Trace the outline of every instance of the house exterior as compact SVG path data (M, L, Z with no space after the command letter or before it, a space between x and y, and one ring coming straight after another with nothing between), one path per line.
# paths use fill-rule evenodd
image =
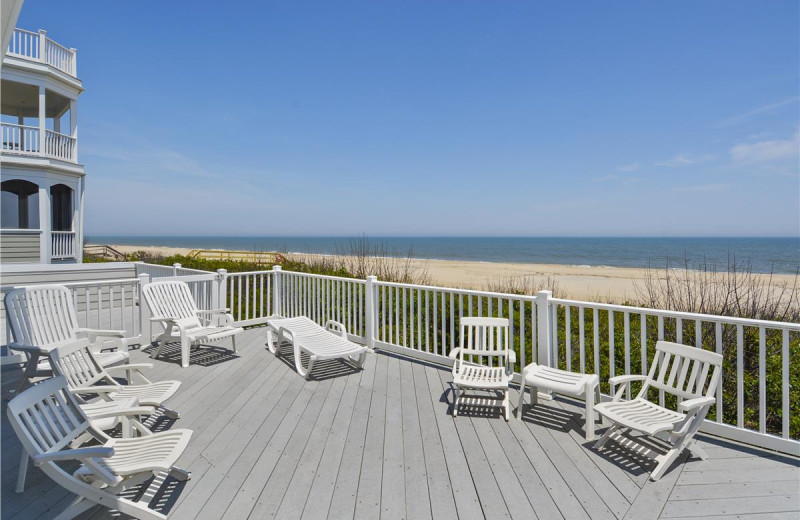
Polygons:
M2 184L0 247L0 264L36 264L81 263L82 257L85 172L78 159L78 98L84 89L77 75L77 49L66 47L49 38L45 30L34 32L15 28L16 15L13 21L4 20L2 67L0 71L2 128L0 135L0 177Z

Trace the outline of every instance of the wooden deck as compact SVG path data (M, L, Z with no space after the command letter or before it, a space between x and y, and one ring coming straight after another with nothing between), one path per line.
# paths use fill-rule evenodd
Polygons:
M496 414L466 412L454 420L448 412L450 371L385 354L369 355L364 371L353 371L337 361L315 365L316 380L306 382L283 360L266 351L264 329L253 328L241 335L239 356L220 349L200 348L188 369L180 369L177 350L153 364L152 379L181 379L184 385L167 404L182 413L173 426L194 429L194 437L178 465L192 471L192 479L185 484L169 481L163 496L157 497L160 509L175 519L352 518L466 519L481 518L662 518L746 516L795 519L800 515L800 461L706 437L702 441L711 456L707 461L681 459L658 483L648 482L649 461L611 442L608 451L597 453L583 440L582 418L575 403L559 399L538 405L521 420L506 422ZM13 493L20 447L2 411L2 519L53 518L73 497L31 467L25 494ZM18 373L4 371L3 387L4 406ZM81 518L120 518L106 509L96 509ZM147 353L134 349L132 361L145 361ZM158 417L156 428L172 427Z

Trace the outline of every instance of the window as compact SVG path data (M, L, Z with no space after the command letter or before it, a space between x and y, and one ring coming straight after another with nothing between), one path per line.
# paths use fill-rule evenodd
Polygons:
M4 229L39 229L39 206L38 185L28 181L16 179L1 182L2 192L0 226Z
M52 231L72 231L73 209L73 190L67 186L62 184L52 185L50 190L52 205Z

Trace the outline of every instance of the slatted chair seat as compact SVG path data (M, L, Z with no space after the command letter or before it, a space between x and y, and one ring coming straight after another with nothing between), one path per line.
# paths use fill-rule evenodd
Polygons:
M27 359L24 375L21 379L17 392L21 391L35 378L52 376L52 370L47 354L60 344L73 342L79 339L87 339L101 366L108 367L126 362L129 358L128 347L124 331L88 329L79 326L71 292L66 287L59 285L39 285L13 289L6 294L4 301L14 341L9 344L10 349L23 352Z
M326 324L324 328L305 316L291 318L273 317L268 319L267 344L270 351L276 355L280 355L280 347L286 340L293 346L295 364L298 374L308 378L316 361L335 359L343 359L350 362L358 368L362 368L369 348L359 345L349 340L345 326L330 319ZM302 353L308 356L308 366L303 366L302 359Z
M140 405L157 407L175 394L181 385L181 381L163 381L140 385L121 385L118 390L109 392L107 395L109 399L115 400L131 398L136 398ZM86 390L91 391L91 386Z
M181 365L184 369L189 366L191 346L231 338L233 352L236 353L236 335L243 332L243 328L234 326L234 320L228 309L199 310L197 306L188 285L181 281L166 280L146 284L143 288L143 295L152 315L151 321L163 324L165 332L156 338L157 347L152 357L158 359L165 344L172 340L181 340Z
M612 389L619 386L611 402L596 405L595 410L612 423L594 447L601 449L621 427L664 439L671 447L667 452L655 457L657 465L650 475L651 480L659 480L684 449L688 449L695 455L705 460L709 456L696 445L694 438L710 408L714 404L722 366L723 356L702 349L665 341L657 341L655 358L647 375L628 375L609 378ZM674 411L649 401L648 396L652 389L674 395L678 400L678 410ZM622 401L626 386L635 381L642 381L642 387L638 395L631 401Z
M515 352L509 348L509 320L500 318L465 317L460 319L460 346L450 352L449 357L455 360L452 371L455 390L455 398L453 408L453 416L457 418L460 405L469 405L482 407L493 406L502 408L505 420L509 421L510 409L508 390L512 372L511 368L516 361ZM467 390L492 391L499 391L503 396L498 399L481 396L467 395ZM477 357L477 363L473 362Z
M7 412L11 426L21 442L24 450L49 478L68 491L78 496L56 517L61 520L75 517L98 505L114 509L125 515L144 520L164 520L167 516L149 507L149 499L156 495L163 483L164 478L153 478L142 493L131 490L154 476L170 475L179 480L189 480L190 473L173 465L188 445L192 434L190 430L174 430L158 433L149 432L142 437L129 439L113 439L95 429L74 395L70 392L67 380L61 375L33 386L7 403ZM99 445L71 449L74 443L86 435L93 437ZM72 473L62 464L79 462L82 466Z

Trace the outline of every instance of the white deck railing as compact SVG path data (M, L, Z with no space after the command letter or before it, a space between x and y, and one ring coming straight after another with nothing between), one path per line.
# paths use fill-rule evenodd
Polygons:
M511 343L518 355L517 377L523 366L533 361L571 371L598 373L606 395L609 377L626 373L645 374L652 362L656 340L665 339L719 352L726 358L717 402L703 428L706 432L800 456L797 426L791 428L791 420L798 415L798 390L790 385L800 368L796 359L800 345L800 324L754 320L552 298L548 290L530 296L386 282L370 277L365 280L274 270L237 273L179 272L183 268L137 264L137 280L69 284L81 305L86 327L115 328L108 320L119 315L131 316L136 325L123 321L122 325L145 342L153 336L145 310L138 306L139 289L131 286L150 282L151 276L161 278L177 275L188 282L201 308L229 307L238 325L262 324L273 314L288 316L305 315L321 324L331 318L344 324L355 342L439 363L449 363L448 352L456 345L460 319L465 316L489 316L511 318ZM129 283L124 294L108 285Z
M38 155L41 149L40 145L39 128L37 127L6 123L0 123L2 144L2 151L8 153L31 154Z
M77 160L75 151L77 140L72 136L56 132L48 129L45 133L45 155L59 159L74 162Z
M46 33L43 29L38 32L28 31L16 28L13 33L8 48L7 54L16 57L48 64L53 67L72 76L77 78L76 63L76 50L65 47L46 37Z
M51 231L51 259L64 259L75 258L76 254L76 233L71 231Z

